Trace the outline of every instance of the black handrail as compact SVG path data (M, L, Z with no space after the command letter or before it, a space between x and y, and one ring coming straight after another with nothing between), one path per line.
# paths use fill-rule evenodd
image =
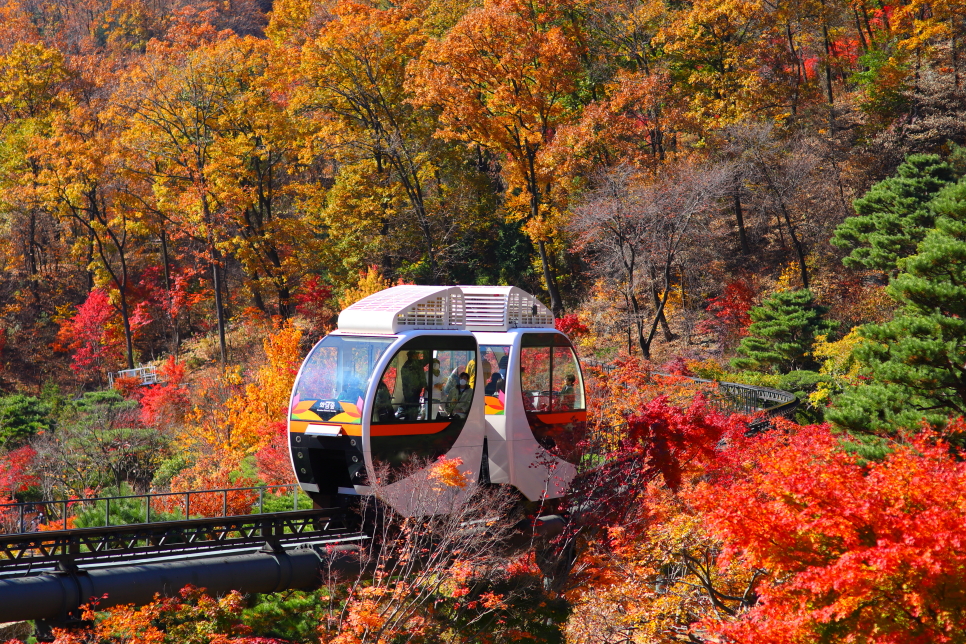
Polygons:
M794 413L799 405L799 399L792 393L780 390L769 388L722 381L717 381L686 376L672 376L668 374L659 373L655 375L666 377L677 377L686 378L697 383L717 384L718 389L724 391L728 397L729 404L721 411L729 411L750 414L761 413L767 418L773 418L779 416L790 418ZM721 408L721 400L714 400L713 404Z
M726 413L741 413L755 416L748 426L748 434L757 433L771 427L771 420L779 416L792 419L801 401L792 393L770 388L657 372L651 372L651 376L686 379L697 385L713 385L714 389L708 399L709 404L719 411ZM598 455L611 452L619 445L623 437L620 427L598 428L594 436L587 436L589 451ZM587 361L588 366L611 372L618 368L614 365ZM587 462L593 466L598 462L592 458Z
M0 578L16 571L27 573L40 567L69 561L73 564L132 560L141 558L176 557L191 554L215 553L231 548L259 546L267 543L276 550L283 544L315 542L325 539L352 539L358 536L346 522L346 511L341 508L319 508L308 510L159 522L0 535Z
M709 402L721 411L729 411L734 413L761 414L768 418L778 416L791 417L799 405L799 399L792 393L771 388L698 378L691 376L651 372L651 376L658 376L666 378L683 378L696 383L716 385L719 390L723 390L729 398L714 398ZM597 368L607 372L617 369L615 365L589 361L584 361L587 366Z
M207 518L229 517L229 495L234 495L258 491L257 511L248 514L262 514L264 510L264 501L266 490L282 490L292 495L293 511L298 510L300 488L297 483L276 485L227 488L178 492L153 492L144 494L91 497L0 504L0 519L16 519L16 526L6 526L6 533L26 533L34 531L27 529L26 518L31 512L44 513L45 524L50 525L50 518L59 523L62 529L67 529L71 508L103 504L105 511L105 526L111 526L111 504L133 499L142 500L145 519L134 524L144 524L155 523L152 519L152 505L163 499L172 498L176 503L179 512L185 520L192 518L191 505L192 495L196 500L195 507L198 507L199 495L221 495L221 513ZM252 494L252 511L257 508Z

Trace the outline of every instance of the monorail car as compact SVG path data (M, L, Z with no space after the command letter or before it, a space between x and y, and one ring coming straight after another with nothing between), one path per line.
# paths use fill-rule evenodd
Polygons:
M552 313L532 296L515 287L439 286L397 286L367 297L341 312L337 330L323 338L310 352L299 371L290 402L289 428L292 463L300 486L320 505L337 504L339 495L368 495L377 472L397 478L383 486L381 492L396 510L406 515L431 513L433 506L413 493L415 482L426 470L413 473L409 464L445 457L461 459L461 473L475 481L485 464L489 482L515 485L530 501L563 497L577 471L570 453L580 438L586 419L583 379L577 356L568 337L554 328Z

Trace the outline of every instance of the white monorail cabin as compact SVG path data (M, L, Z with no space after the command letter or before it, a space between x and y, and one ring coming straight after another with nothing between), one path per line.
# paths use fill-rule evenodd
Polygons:
M389 288L355 303L340 313L338 329L321 340L306 357L293 388L289 417L290 445L293 465L301 487L321 505L337 503L339 495L371 494L375 488L400 513L408 515L444 512L457 490L443 492L428 479L426 465L441 459L460 459L459 469L467 479L516 486L530 501L563 497L576 473L573 455L587 419L582 374L570 340L554 328L552 312L531 295L515 287L452 286L405 286Z

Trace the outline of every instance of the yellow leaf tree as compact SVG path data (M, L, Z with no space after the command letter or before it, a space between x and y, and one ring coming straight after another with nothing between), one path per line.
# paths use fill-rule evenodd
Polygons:
M555 211L552 196L555 168L547 162L544 154L558 127L574 116L572 101L568 100L576 88L580 50L573 35L566 32L562 3L547 2L523 2L515 0L488 0L482 7L466 14L442 39L429 41L409 83L418 103L440 108L440 135L493 150L505 159L502 171L508 186L508 209L526 221L526 229L538 246L544 277L553 309L558 315L564 309L547 252L548 235L552 234Z

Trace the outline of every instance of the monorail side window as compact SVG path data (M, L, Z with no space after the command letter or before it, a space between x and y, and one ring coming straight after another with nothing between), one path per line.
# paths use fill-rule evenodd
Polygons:
M373 422L409 422L432 421L455 415L465 415L473 396L474 382L470 374L475 371L476 347L469 348L465 338L423 336L409 342L394 355L378 383L373 412ZM460 388L461 373L466 383Z
M546 413L585 409L582 377L576 355L566 339L556 334L525 334L521 346L521 359L520 364L522 389L524 406L527 411Z
M586 412L582 376L576 355L568 340L563 335L544 333L526 333L521 340L520 369L523 401L528 423L535 439L545 448L566 460L576 458L586 430Z
M377 382L371 421L370 442L374 459L385 462L394 468L413 458L435 458L447 452L455 442L464 424L477 390L471 377L476 370L477 345L475 339L468 335L418 336L399 348Z
M511 346L491 345L481 345L480 351L484 365L484 373L489 372L490 376L483 385L486 399L486 414L502 414L504 409L504 393L506 389L507 371L511 349Z

